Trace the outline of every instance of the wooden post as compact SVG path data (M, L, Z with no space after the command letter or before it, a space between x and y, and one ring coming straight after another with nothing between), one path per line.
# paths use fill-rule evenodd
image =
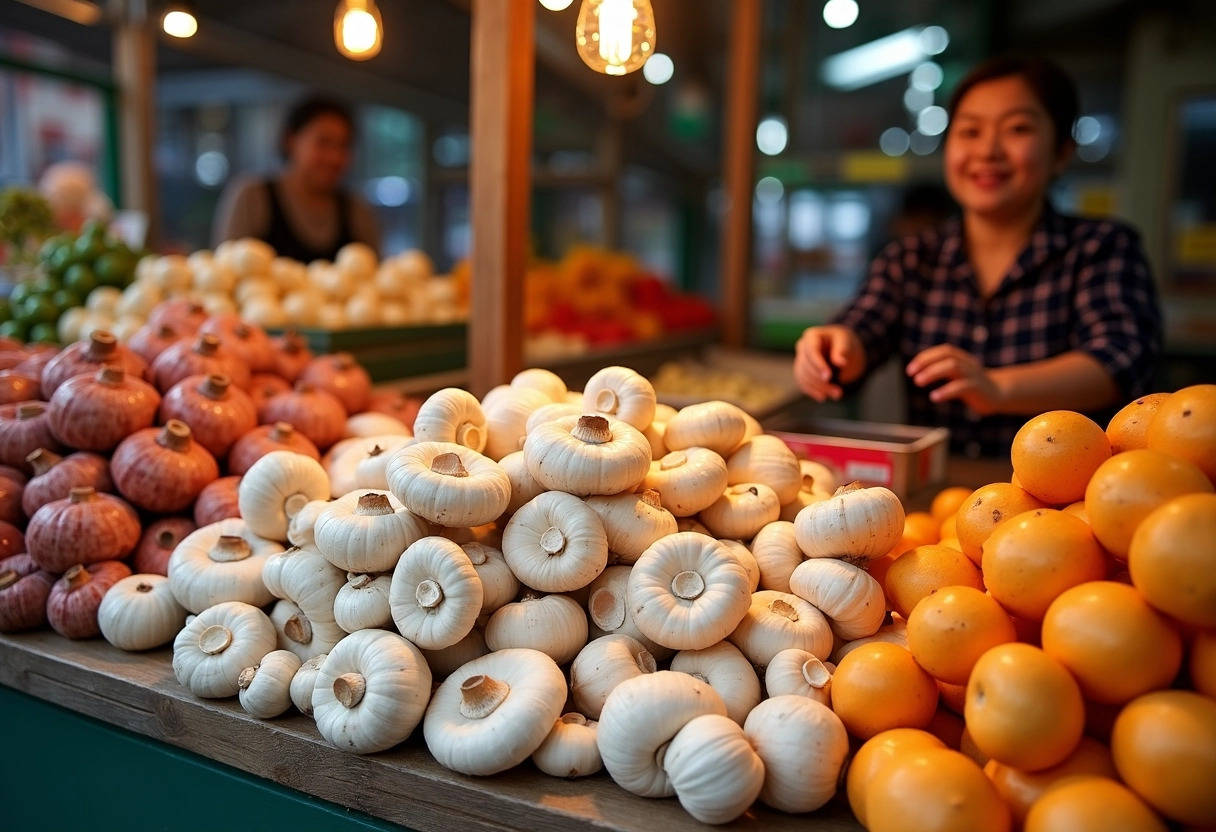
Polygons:
M611 118L600 135L597 149L599 157L598 168L603 179L600 189L603 221L602 244L611 249L620 249L622 245L622 206L621 183L624 171L624 124L620 119Z
M149 221L147 241L155 241L159 223L154 167L155 58L156 35L143 3L130 3L114 29L113 44L114 75L118 93L121 201L121 208L145 212Z
M533 113L535 0L473 0L470 96L471 157L470 169L472 293L469 332L470 391L479 396L508 379L522 368L523 326L523 293L528 243L531 135Z
M749 324L753 187L761 25L761 0L737 0L733 3L728 59L729 76L724 134L724 146L726 155L724 176L728 202L722 246L722 298L723 342L729 348L743 348L747 342Z

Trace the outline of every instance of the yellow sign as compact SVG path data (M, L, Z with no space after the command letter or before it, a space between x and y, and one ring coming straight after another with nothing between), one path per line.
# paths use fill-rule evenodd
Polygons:
M841 176L845 181L856 182L904 182L908 176L908 160L904 157L891 157L879 151L854 151L843 155L841 162Z
M1190 266L1211 266L1216 265L1216 223L1207 223L1192 226L1180 230L1177 235L1177 257L1179 265Z

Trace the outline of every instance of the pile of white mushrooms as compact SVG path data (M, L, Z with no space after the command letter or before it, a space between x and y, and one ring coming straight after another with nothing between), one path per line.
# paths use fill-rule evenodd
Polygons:
M863 564L895 547L903 530L903 508L891 491L835 485L822 468L804 462L733 404L709 402L676 410L659 404L647 379L624 367L608 367L575 394L548 370L527 370L480 401L464 390L442 389L421 406L412 437L398 433L344 440L321 462L280 450L256 462L239 484L240 518L201 528L183 541L170 559L168 582L174 597L194 617L175 635L173 665L179 681L201 698L234 696L257 718L275 718L295 704L335 747L357 754L395 747L421 724L425 742L438 763L468 775L489 775L531 761L549 776L580 777L604 768L617 784L640 797L672 796L703 823L729 822L758 800L786 812L813 812L834 795L848 747L845 727L828 705L835 660L861 642L903 639L901 625L887 623L884 594Z

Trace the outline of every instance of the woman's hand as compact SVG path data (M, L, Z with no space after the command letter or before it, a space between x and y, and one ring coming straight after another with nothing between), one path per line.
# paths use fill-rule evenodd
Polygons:
M841 385L849 383L861 377L865 370L866 358L864 348L856 334L846 327L834 325L807 328L797 343L794 370L796 381L803 392L817 401L822 402L826 399L839 399L843 392Z
M1002 403L1002 392L995 379L993 372L984 367L973 355L952 345L941 344L926 349L917 354L906 367L907 374L918 387L926 387L942 382L941 386L931 391L928 398L935 403L959 399L973 411L981 415L989 415L999 411Z

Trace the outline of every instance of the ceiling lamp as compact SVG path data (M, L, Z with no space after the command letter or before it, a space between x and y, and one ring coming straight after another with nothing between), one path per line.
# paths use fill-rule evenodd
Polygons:
M198 27L197 19L188 8L176 5L170 7L163 15L161 21L162 28L165 33L176 38L186 39L192 37L197 33Z
M367 60L377 55L382 48L382 18L374 0L341 0L335 13L334 22L334 31L335 43L340 53L353 60Z
M594 70L610 75L621 76L639 69L654 52L656 37L653 9L650 0L583 0L576 27L576 46L583 61Z
M572 4L573 0L540 0L541 5L546 9L550 11L559 12L564 10Z

